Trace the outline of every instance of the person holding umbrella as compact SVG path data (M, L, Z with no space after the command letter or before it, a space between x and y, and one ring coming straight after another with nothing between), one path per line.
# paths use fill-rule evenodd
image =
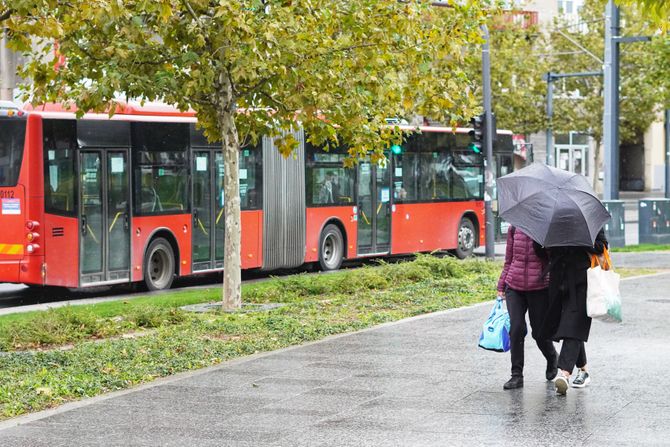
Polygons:
M550 306L545 318L541 332L543 336L550 337L557 341L562 340L561 352L558 361L559 373L555 380L556 393L566 395L570 377L575 366L579 369L571 385L577 388L585 387L591 380L587 369L587 361L584 343L588 341L592 319L587 316L586 304L587 286L587 271L591 265L591 254L603 255L604 249L608 245L603 230L600 230L592 247L575 246L571 247L557 247L548 249L550 260L547 270L550 278L549 285Z
M519 229L548 250L549 264L544 273L549 275L549 307L542 326L540 337L563 342L558 362L560 372L554 381L557 394L566 395L569 379L575 366L581 368L571 386L584 387L590 380L586 367L586 357L584 345L589 336L591 320L586 313L586 283L587 271L590 266L590 253L602 254L607 244L602 226L612 217L596 195L586 177L537 163L497 179L500 217Z
M507 235L505 263L498 284L498 295L506 300L507 308L510 318L510 335L511 377L502 387L507 390L523 387L524 343L527 332L526 317L528 312L531 328L531 333L538 347L547 361L547 365L545 374L547 381L555 378L557 374L557 361L558 355L550 338L543 338L538 335L549 305L549 297L548 292L549 278L542 274L547 267L547 254L545 250L522 231L510 225Z

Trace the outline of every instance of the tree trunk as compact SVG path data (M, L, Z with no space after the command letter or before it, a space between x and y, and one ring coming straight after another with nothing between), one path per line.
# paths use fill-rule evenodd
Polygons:
M232 310L241 308L241 222L239 184L239 139L234 118L236 112L232 86L227 76L223 75L221 79L222 89L220 97L219 117L220 127L222 135L224 167L225 171L224 180L224 198L225 232L223 289L222 305L224 310Z

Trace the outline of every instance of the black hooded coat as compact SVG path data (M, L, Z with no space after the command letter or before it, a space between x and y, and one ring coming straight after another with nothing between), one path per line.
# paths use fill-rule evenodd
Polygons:
M580 340L586 342L589 336L591 324L591 318L587 316L586 307L587 283L587 271L591 265L591 255L603 253L608 244L602 228L596 237L593 247L556 247L548 248L549 263L546 269L549 275L549 306L540 333L541 337L558 341L568 338Z

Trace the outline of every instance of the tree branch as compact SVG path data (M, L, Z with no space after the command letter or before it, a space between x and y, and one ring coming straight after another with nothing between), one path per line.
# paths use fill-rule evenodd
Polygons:
M204 25L193 9L188 0L182 0L182 3L188 11L189 13L198 24L201 29L202 29Z
M8 19L11 15L13 11L10 9L8 9L1 13L0 14L0 22L2 22Z
M283 111L285 112L289 112L291 111L289 107L285 104L277 99L273 98L270 94L262 90L257 93L259 93L265 97L271 102L277 106Z

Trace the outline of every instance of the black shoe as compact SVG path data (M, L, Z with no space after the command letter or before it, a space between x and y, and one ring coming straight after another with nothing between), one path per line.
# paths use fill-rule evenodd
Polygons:
M523 387L523 377L516 376L512 376L511 379L506 382L503 386L504 390L514 389Z
M558 373L557 361L557 357L556 356L552 359L547 362L546 372L545 376L547 381L553 381L556 377Z
M580 369L578 372L577 376L573 380L571 384L572 387L577 388L582 388L589 384L591 380L588 372Z

